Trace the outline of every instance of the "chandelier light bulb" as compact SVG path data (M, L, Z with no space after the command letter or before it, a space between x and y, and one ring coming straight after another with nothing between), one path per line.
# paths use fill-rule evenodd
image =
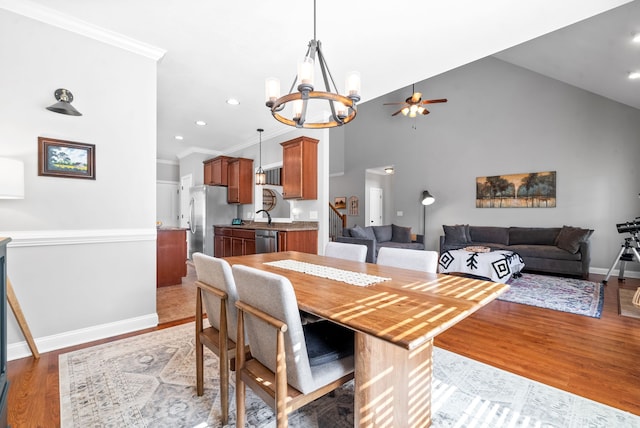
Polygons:
M314 77L314 67L315 63L312 57L306 56L302 62L298 63L298 74L299 84L304 85L310 85L313 89Z
M265 96L267 104L271 103L271 106L280 96L280 80L276 78L271 77L266 79L265 84Z
M360 73L356 71L352 71L347 74L345 87L347 96L360 96L361 82Z

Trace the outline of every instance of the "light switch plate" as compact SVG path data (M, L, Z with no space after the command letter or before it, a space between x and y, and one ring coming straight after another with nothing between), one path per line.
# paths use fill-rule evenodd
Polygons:
M312 219L318 219L318 212L316 211L310 211L309 214L309 218Z

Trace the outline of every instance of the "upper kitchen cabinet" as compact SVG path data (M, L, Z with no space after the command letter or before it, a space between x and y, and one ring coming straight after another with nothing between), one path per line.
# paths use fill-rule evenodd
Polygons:
M228 178L227 199L228 203L245 204L253 203L252 195L253 193L253 160L244 158L229 158L227 164L227 174Z
M223 156L218 156L218 157L204 161L204 184L215 186L228 186L228 163L231 157Z
M320 140L302 136L280 144L283 146L283 164L282 173L283 195L284 199L304 199L313 200L317 199L317 145Z

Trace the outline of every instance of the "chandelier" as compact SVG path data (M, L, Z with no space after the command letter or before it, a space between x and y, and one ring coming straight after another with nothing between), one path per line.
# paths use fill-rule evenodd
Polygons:
M271 111L273 117L281 123L299 128L310 128L315 129L336 127L348 123L354 119L357 113L356 104L360 99L360 74L356 72L351 72L347 74L345 87L346 95L339 94L336 86L321 49L321 42L316 39L316 1L314 0L314 37L309 43L307 51L302 62L298 64L298 72L287 95L280 96L280 81L275 78L268 78L265 85L266 99L266 105ZM331 116L325 121L313 122L305 120L312 101L314 105L322 105L322 101L327 101ZM316 60L319 64L325 91L314 90L314 71ZM289 102L293 112L291 118L285 117L282 113L285 107Z

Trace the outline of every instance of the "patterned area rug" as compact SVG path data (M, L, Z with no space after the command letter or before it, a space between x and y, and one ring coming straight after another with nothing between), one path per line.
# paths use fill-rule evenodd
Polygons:
M218 384L218 358L205 349L205 394L198 398L195 391L195 373L194 324L190 323L61 355L60 360L61 427L187 427L191 428L220 427ZM640 417L580 397L489 366L438 348L434 348L434 375L432 401L432 427L451 427L640 427ZM338 390L334 396L324 396L290 415L289 426L301 428L353 427L353 381ZM249 427L275 427L275 417L271 409L247 388L247 421ZM231 392L230 427L235 426L234 384L232 379Z
M507 282L512 288L497 299L511 302L525 304L560 311L597 318L601 317L604 298L604 285L579 279L523 273L521 277L512 279Z

